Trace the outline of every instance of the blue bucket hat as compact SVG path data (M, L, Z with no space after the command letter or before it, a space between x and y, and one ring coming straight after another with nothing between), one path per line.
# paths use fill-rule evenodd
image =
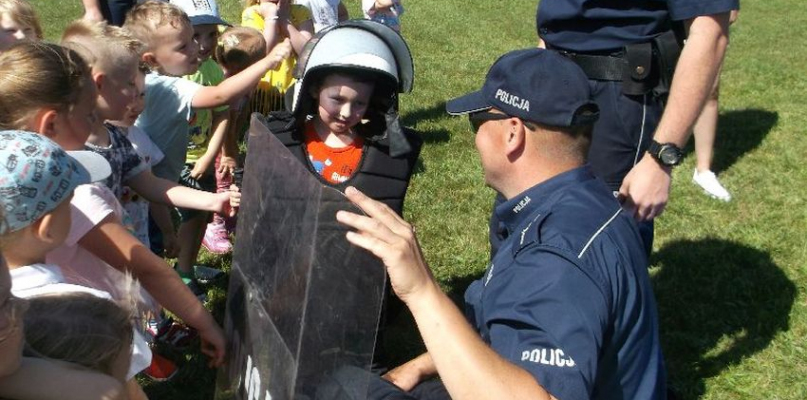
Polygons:
M0 205L4 217L0 221L0 236L25 228L53 210L67 198L77 186L106 179L111 173L110 165L102 156L90 151L64 151L58 144L39 134L21 131L0 131Z
M480 90L449 101L446 105L446 111L452 115L463 115L495 108L508 115L525 120L556 127L568 127L594 123L599 115L599 109L591 99L588 79L583 72L575 63L554 51L536 48L513 51L502 56L493 64L488 73L484 85Z

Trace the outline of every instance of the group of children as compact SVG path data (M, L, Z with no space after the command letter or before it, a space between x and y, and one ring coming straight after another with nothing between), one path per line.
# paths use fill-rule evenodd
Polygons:
M228 27L212 1L146 1L129 11L123 27L80 20L68 25L59 44L45 43L34 10L25 0L0 0L0 166L0 262L0 398L146 398L133 376L144 370L155 379L169 378L176 369L169 361L151 352L148 342L163 339L178 345L166 333L180 331L180 340L197 334L212 366L220 366L226 357L223 331L202 304L206 293L199 281L221 272L194 265L201 245L215 252L229 252L227 224L242 198L233 178L240 166L238 142L261 89L252 95L261 80L273 82L274 96L283 100L295 81L291 71L312 36L336 13L337 21L348 16L340 2L309 0L304 8L285 0L252 1L244 12L244 27ZM397 93L411 89L411 55L403 68L399 58L387 59L378 72L378 64L351 66L350 48L328 68L305 68L290 106L280 101L260 105L263 115L286 107L294 112L273 114L268 125L278 127L278 136L322 182L341 189L348 181L386 201L399 213L420 146L419 138L397 125ZM379 0L368 6L370 15L401 15L400 2ZM362 43L391 46L370 34ZM185 324L160 316L167 309ZM173 269L161 255L178 257ZM176 230L172 209L179 209L179 226ZM44 378L52 379L53 385L31 384ZM89 383L70 394L77 382ZM67 362L85 367L77 370L60 362ZM217 213L209 225L209 213Z

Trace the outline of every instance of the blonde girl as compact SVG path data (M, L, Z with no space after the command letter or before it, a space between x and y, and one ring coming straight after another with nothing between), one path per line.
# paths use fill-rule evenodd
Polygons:
M70 281L69 269L82 271L81 279L67 283L86 284L110 279L108 265L121 272L130 272L158 303L198 330L202 343L202 352L211 358L210 366L220 366L225 358L225 339L221 329L209 313L162 258L155 255L120 223L121 207L110 191L99 185L86 185L78 188L71 202L72 226L66 243L48 255L48 262L60 266ZM99 122L95 115L96 91L87 65L76 52L54 44L38 42L26 42L15 46L0 55L0 129L16 129L33 131L49 137L66 150L82 149L89 134Z
M32 40L42 40L43 34L38 18L31 5L26 0L0 0L0 51L4 51L17 41L25 39Z
M269 70L261 80L255 93L251 107L252 111L266 114L271 111L283 110L284 106L284 93L294 81L293 74L297 59L302 52L305 45L313 36L314 28L311 12L304 6L296 4L291 4L291 0L247 0L245 9L242 13L242 26L256 29L263 34L268 52L288 37L294 52L288 57L274 70Z

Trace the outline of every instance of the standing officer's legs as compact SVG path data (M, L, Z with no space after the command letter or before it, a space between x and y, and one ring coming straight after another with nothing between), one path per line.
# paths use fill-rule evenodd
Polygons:
M622 94L622 82L590 80L594 100L600 108L600 117L594 126L591 147L589 151L589 161L595 174L606 182L616 196L626 175L646 152L663 111L663 105L659 98L650 93L637 96L629 96ZM652 248L653 234L653 220L638 224L648 257Z

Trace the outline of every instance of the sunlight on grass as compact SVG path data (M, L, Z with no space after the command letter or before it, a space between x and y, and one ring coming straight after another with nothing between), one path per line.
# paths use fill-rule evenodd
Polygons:
M807 310L805 292L807 281L807 170L803 161L807 151L807 81L804 77L807 10L799 0L745 1L738 23L732 28L732 41L725 64L721 88L721 116L714 163L720 177L735 199L728 204L708 198L691 182L695 161L692 153L674 172L672 199L664 215L656 221L656 236L651 271L659 305L664 350L668 363L670 385L685 399L807 398ZM444 101L480 87L490 63L507 50L532 46L536 42L534 24L536 1L517 0L505 2L407 0L402 31L414 54L416 74L413 93L402 96L401 108L404 122L421 132L425 142L419 170L412 180L404 216L415 225L429 263L445 289L459 299L469 280L482 274L488 258L487 222L494 193L483 185L482 173L467 120L445 115ZM214 377L197 352L184 358L182 375L175 383L151 384L148 390L153 399L196 399L209 397ZM70 19L81 15L80 2L34 1L48 39L55 40ZM391 339L400 350L400 360L423 349L413 326L402 321L400 334ZM235 0L219 0L224 19L239 23L242 4ZM211 291L214 309L221 318L226 284ZM231 258L203 254L202 261L230 270ZM359 0L346 1L352 16L360 16Z

